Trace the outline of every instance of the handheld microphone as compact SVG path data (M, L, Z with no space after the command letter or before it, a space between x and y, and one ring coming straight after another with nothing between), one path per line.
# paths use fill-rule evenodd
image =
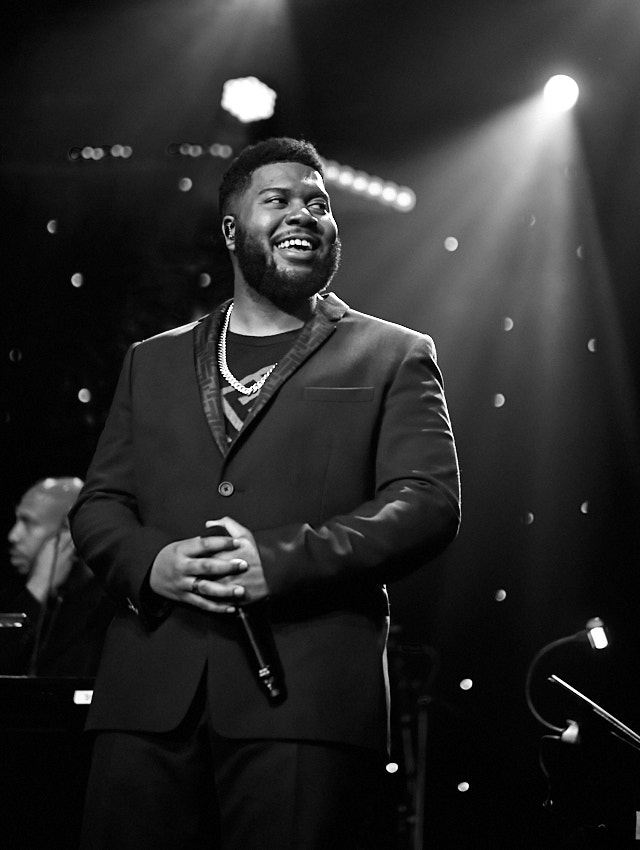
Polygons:
M256 623L247 609L236 605L235 614L242 627L246 645L254 665L259 681L263 686L269 700L274 704L283 700L285 696L284 684L273 663L269 662L269 656L274 655L276 651L273 637L268 629L268 623L263 623L263 628L259 631ZM208 526L201 536L230 536L227 530L222 526Z

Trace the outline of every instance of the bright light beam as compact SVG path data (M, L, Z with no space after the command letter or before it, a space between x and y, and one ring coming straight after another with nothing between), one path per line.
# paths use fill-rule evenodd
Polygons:
M548 109L554 112L564 112L570 110L576 104L579 94L579 89L578 85L574 79L566 75L555 75L549 79L544 89L544 99Z

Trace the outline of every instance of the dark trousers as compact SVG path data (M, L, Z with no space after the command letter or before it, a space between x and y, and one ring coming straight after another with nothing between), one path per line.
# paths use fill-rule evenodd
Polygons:
M310 742L223 739L210 728L203 696L199 694L187 718L175 732L164 734L105 732L96 735L83 824L82 850L258 850L389 850L389 828L383 821L384 757L356 747Z

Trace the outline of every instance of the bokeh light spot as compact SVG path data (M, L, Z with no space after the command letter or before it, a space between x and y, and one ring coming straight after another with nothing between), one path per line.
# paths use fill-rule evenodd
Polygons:
M444 239L444 245L445 249L449 252L454 252L458 249L459 245L457 238L450 236Z

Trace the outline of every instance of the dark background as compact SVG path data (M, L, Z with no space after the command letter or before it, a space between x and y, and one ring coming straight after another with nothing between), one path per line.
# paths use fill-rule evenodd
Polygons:
M545 730L527 712L523 685L530 660L545 643L578 631L596 614L609 626L612 646L599 656L578 644L553 655L550 667L633 728L638 728L638 452L640 127L640 4L635 0L556 0L495 2L404 0L197 0L99 3L37 0L4 4L0 69L1 290L2 296L2 441L7 461L1 489L3 528L10 529L14 504L26 487L44 475L85 475L127 344L205 313L228 292L229 268L217 235L216 189L226 161L218 157L185 158L168 154L171 143L228 144L237 152L246 142L277 133L313 140L325 158L414 189L417 203L407 214L329 184L345 254L334 288L351 306L430 333L436 341L460 454L465 515L459 538L439 561L391 589L395 626L392 657L398 690L394 755L402 766L391 791L400 797L405 845L413 839L417 705L428 719L425 821L427 847L545 847L575 827L598 821L632 839L639 793L638 754L607 736L599 747L563 748L557 775L558 816L542 809L547 789L538 761L538 741ZM255 74L278 93L274 119L243 126L218 106L224 79ZM541 88L554 73L570 73L581 85L581 97L574 111L552 118L540 109ZM541 679L533 688L539 710L560 727L579 710ZM130 159L71 160L71 147L130 144ZM600 770L608 790L580 787L591 770ZM457 251L445 250L446 237L458 239ZM591 805L579 809L567 789ZM190 192L178 188L183 177L193 181Z

